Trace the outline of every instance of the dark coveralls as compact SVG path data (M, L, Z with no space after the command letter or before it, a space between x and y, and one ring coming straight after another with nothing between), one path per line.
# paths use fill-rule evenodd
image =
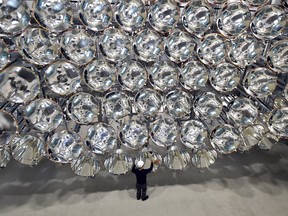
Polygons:
M139 200L140 198L144 199L146 197L147 185L147 174L152 171L153 167L153 163L151 163L151 165L149 169L141 169L136 168L135 163L133 166L132 171L136 176L137 181L136 185L137 193L137 199Z

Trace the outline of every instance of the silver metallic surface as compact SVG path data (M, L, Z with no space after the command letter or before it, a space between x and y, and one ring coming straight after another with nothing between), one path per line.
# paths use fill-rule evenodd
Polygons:
M21 35L17 38L16 43L17 44L19 53L28 61L34 64L39 65L44 65L49 64L56 59L59 55L59 45L57 39L53 35L49 33L45 30L40 28L29 27L24 30Z
M210 33L201 38L201 41L199 45L198 43L197 50L197 54L199 58L204 64L211 65L216 65L224 61L227 54L226 53L224 39L220 34L216 33Z
M70 118L74 121L80 124L89 124L94 123L98 121L98 117L100 114L100 100L92 95L92 94L82 92L75 94L70 97L67 104L67 113Z
M63 114L61 109L59 105L55 102L51 100L47 99L38 99L29 103L26 107L24 111L25 118L26 118L32 127L41 132L50 132L57 128L61 123L63 119Z
M189 118L190 116L191 110L192 96L188 93L180 89L176 89L168 92L165 97L165 102L166 108L170 116L174 117L175 118Z
M2 31L8 34L10 34L14 35L19 33L29 25L30 19L30 13L29 8L25 0L1 0L0 9L0 31Z
M238 132L234 127L228 124L223 124L225 125L220 125L213 129L210 135L211 143L211 144L216 151L222 154L229 154L236 151L239 145L241 144L242 140Z
M117 4L117 7L115 13L115 18L119 25L126 31L131 32L135 31L139 29L144 25L146 20L147 14L144 3L140 0L119 0Z
M262 54L265 46L264 43L259 40L252 35L250 34L243 34L229 40L226 40L227 53L230 61L234 64L242 68L244 68L249 65L250 65L258 60Z
M198 35L196 36L201 36L211 28L213 20L213 11L211 7L202 0L193 0L195 1L190 1L190 2L185 8L184 14L182 16L182 21L183 25L188 32L194 34Z
M167 33L172 29L179 19L179 9L175 3L174 3L170 0L159 0L154 3L149 7L148 16L150 25L157 31L161 33Z
M148 143L148 130L145 122L141 122L140 120L129 120L123 124L119 133L119 136L121 141L123 145L129 148L138 150L141 147Z
M201 149L200 149L193 155L191 159L192 163L195 167L203 169L203 168L207 168L211 165L215 163L215 161L217 158L217 152L215 150Z
M178 84L178 76L179 70L177 66L173 63L168 61L158 61L150 68L148 72L149 74L149 79L152 85L156 90L165 91L174 87Z
M267 55L267 61L270 68L278 73L288 73L288 39L284 39L286 40L282 40L278 41L274 44L272 46L269 51Z
M126 90L133 92L138 91L145 86L147 81L148 77L146 69L140 62L133 60L125 62L121 65L121 66L118 71L119 74L118 79L121 86Z
M10 161L11 159L11 150L9 146L7 145L0 145L0 168L5 168Z
M33 15L38 23L44 28L50 30L48 31L57 32L61 32L67 29L71 26L73 17L73 14L71 6L69 0L34 0L33 5Z
M226 37L230 37L237 36L247 30L251 21L252 17L248 7L238 2L233 2L226 4L221 10L220 15L217 20L217 26L220 33Z
M68 95L76 92L77 90L80 86L80 71L77 67L70 63L66 61L56 61L48 67L45 71L45 80L48 85L49 88L55 93L61 95Z
M81 3L79 13L79 17L82 23L90 29L94 31L102 31L108 27L111 23L113 19L113 14L112 9L110 3L106 0L82 0Z
M0 39L0 70L1 70L6 67L6 66L10 61L9 47L8 46L4 41L3 39Z
M187 147L191 149L199 149L205 146L208 139L208 134L207 129L201 121L197 120L188 120L190 121L185 121L181 126L180 137L180 141Z
M201 119L206 120L211 120L217 118L220 114L222 110L222 104L220 100L216 95L215 93L211 92L205 92L203 93L198 95L194 101L194 111L198 117L199 116Z
M136 165L137 163L137 161L144 161L144 165L143 168L145 169L149 169L152 161L159 160L159 163L154 163L153 168L154 173L161 165L162 163L162 156L148 147L146 147L142 149L136 157L135 162Z
M82 29L72 29L67 31L62 34L60 45L62 54L70 61L78 65L83 65L88 63L95 57L96 51L96 47L95 38L94 38L90 35L89 35L87 31L81 28Z
M103 34L100 39L99 43L100 49L105 58L110 61L114 62L121 61L128 57L130 54L132 46L132 44L129 37L124 31L114 28L109 28L104 31Z
M76 159L72 160L71 164L71 168L74 173L80 176L89 177L94 177L100 170L100 165L98 161L97 162L97 158L93 153L89 152L85 152Z
M282 34L283 31L286 26L287 28L287 23L288 21L287 16L284 9L281 7L277 5L267 5L262 7L261 7L256 13L254 18L250 25L251 30L252 32L257 38L266 40L270 40L275 38Z
M111 64L105 61L101 60L95 60L90 63L84 68L83 77L85 83L93 90L99 92L103 92L108 90L115 84L116 78L116 68Z
M35 98L40 91L40 82L38 76L33 72L27 68L22 67L18 66L12 66L3 70L0 74L0 95L4 97L7 100L16 103L26 103L30 101Z
M169 149L163 160L165 166L170 169L173 170L181 170L187 166L190 162L190 155L185 151L178 148L178 147L174 145L169 148Z
M12 152L12 155L14 159L22 164L28 165L31 166L37 165L42 159L45 155L45 150L44 141L41 137L35 135L24 133L26 134L19 134L14 137L10 144Z
M161 94L154 90L149 88L147 88L138 92L135 97L135 102L138 112L143 114L144 115L153 116L157 113L158 113L162 106L163 100L161 96Z
M220 6L225 4L228 0L203 0L205 1L213 6L215 5Z
M109 173L117 175L124 174L125 174L131 169L133 165L133 161L132 157L123 152L123 150L122 149L118 149L113 153L105 160L104 165L105 168Z
M163 54L164 52L164 45L162 37L156 32L150 29L144 29L137 34L135 35L133 43L134 52L139 59L146 62L153 62L158 61Z
M46 146L47 157L52 161L58 163L68 163L72 162L73 159L75 159L79 157L83 150L83 143L80 136L76 133L71 131L63 130L55 133L51 136Z
M117 136L115 131L114 128L107 124L102 122L98 122L88 128L85 140L85 144L88 146L91 151L97 154L104 154L108 152L114 148L116 146L117 142Z
M269 119L267 123L269 130L274 134L279 137L287 138L288 136L288 107L284 107L273 110L270 114Z
M236 125L241 127L246 126L253 124L256 119L258 115L258 109L250 99L242 97L238 97L228 105L228 110L226 113L231 122L232 123Z
M149 134L153 142L157 145L161 147L167 147L172 145L176 142L177 134L178 136L178 131L176 123L172 118L164 117L161 116L161 117L156 120L150 124L150 130L151 128L150 134Z
M243 86L246 92L252 96L259 98L262 98L272 94L275 89L277 85L277 76L270 70L266 68L260 67L249 70L248 72L247 72L243 80Z
M18 125L15 118L9 113L3 110L0 110L0 146L3 145L8 145L18 131ZM2 150L4 154L5 149L2 149Z
M118 120L130 114L132 110L130 98L128 96L125 92L120 92L116 91L114 92L110 92L105 95L103 99L103 109L105 113L106 116L111 119Z
M206 86L206 85L208 78L208 71L206 67L203 64L196 60L192 60L192 61L186 63L183 67L184 68L180 68L179 73L179 77L180 83L185 89L190 90L198 90Z
M218 64L215 69L210 70L209 79L210 83L214 89L215 89L220 92L228 92L233 90L236 88L240 81L242 73L238 68L230 63L225 62L225 63Z
M196 46L196 45L192 37L187 33L183 31L177 30L176 30L168 36L165 40L165 51L169 59L174 62L183 62L187 60L194 54L194 50Z
M250 150L253 146L258 145L264 137L265 129L261 124L253 124L255 125L250 125L245 128L241 131L240 135L243 141L238 147L238 150L243 151L241 152Z
M270 1L268 0L241 0L242 3L248 6L253 7L258 7L268 3Z

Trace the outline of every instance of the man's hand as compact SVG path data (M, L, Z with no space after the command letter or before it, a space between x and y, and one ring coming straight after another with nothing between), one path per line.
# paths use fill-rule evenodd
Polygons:
M152 161L152 162L157 165L158 164L160 163L160 159L159 159Z

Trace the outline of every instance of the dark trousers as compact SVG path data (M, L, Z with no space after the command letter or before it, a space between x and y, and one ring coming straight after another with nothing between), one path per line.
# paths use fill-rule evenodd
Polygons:
M147 185L148 184L138 184L137 182L136 186L137 192L137 199L141 199L140 198L144 199L146 197Z

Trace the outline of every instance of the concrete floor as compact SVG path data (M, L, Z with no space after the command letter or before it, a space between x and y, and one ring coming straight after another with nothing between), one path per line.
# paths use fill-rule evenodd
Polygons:
M242 154L237 153L227 156L221 156L211 168L202 172L191 166L182 172L170 172L164 167L156 173L150 173L149 178L149 184L148 193L151 197L145 202L135 200L134 177L132 173L122 176L114 176L103 171L93 179L78 177L71 172L69 165L56 165L46 160L42 161L38 166L32 168L24 166L13 161L8 167L0 171L0 216L34 216L67 215L71 216L102 215L166 215L223 216L248 216L252 215L271 216L288 216L288 146L279 145L274 149L268 152L264 152L256 149Z

